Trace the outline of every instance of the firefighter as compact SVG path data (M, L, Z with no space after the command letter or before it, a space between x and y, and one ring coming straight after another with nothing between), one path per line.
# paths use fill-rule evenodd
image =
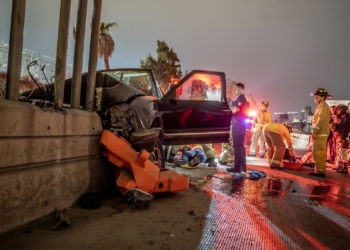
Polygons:
M215 161L215 151L211 144L203 144L201 145L206 156L207 157L207 161L205 161L209 164L206 166L211 167L217 167L217 163Z
M326 173L327 144L327 139L330 132L330 128L329 124L330 118L330 109L328 105L325 101L327 97L332 99L332 96L328 94L327 90L323 88L317 88L313 94L315 103L317 104L313 118L312 126L313 126L312 138L314 141L313 151L313 156L315 163L315 167L314 171L310 172L309 171L309 175L323 177L325 177Z
M284 141L285 140L288 146L289 153L291 157L294 157L294 152L290 135L292 128L286 124L277 123L273 122L270 122L263 127L262 132L265 139L267 145L268 159L269 164L271 169L283 169L282 163L286 150L286 145Z
M208 85L203 81L199 79L194 79L190 88L188 88L188 95L189 95L188 99L191 100L206 100L207 98Z
M222 146L223 150L221 154L220 154L218 158L218 162L222 165L233 165L234 155L234 153L233 146L228 143L223 143Z
M234 153L232 135L230 131L229 136L229 142L227 143L223 143L222 146L222 152L219 156L218 158L218 162L222 165L228 165L232 166L234 161Z
M334 134L337 146L336 167L337 172L347 174L348 172L348 163L347 150L349 147L349 143L350 121L350 115L347 111L347 106L343 105L338 105L336 108L336 114L337 120L334 131ZM342 161L342 164L339 162Z
M260 103L260 108L253 120L253 126L252 131L253 129L252 142L250 148L250 152L248 156L256 156L256 150L258 145L259 139L260 141L259 152L260 158L264 158L266 148L265 147L265 142L264 137L262 133L262 129L267 123L272 122L272 116L270 112L266 109L269 107L269 103L265 100L264 101Z

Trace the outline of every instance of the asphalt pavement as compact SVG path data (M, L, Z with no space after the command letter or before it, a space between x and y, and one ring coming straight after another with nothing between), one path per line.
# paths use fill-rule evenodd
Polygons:
M109 198L97 210L84 210L77 206L70 207L67 215L74 222L72 227L61 227L54 231L50 230L56 219L51 215L13 230L0 236L0 249L171 249L307 249L350 249L350 176L337 173L329 167L325 178L308 176L311 167L304 167L300 170L273 170L268 167L267 160L254 157L247 157L248 170L262 171L268 176L255 180L234 177L225 171L226 166L220 165L216 168L210 168L203 164L198 169L183 169L167 163L167 167L190 177L190 189L176 193L156 195L149 209L140 211L127 208L121 199ZM296 149L298 155L302 155L305 151Z

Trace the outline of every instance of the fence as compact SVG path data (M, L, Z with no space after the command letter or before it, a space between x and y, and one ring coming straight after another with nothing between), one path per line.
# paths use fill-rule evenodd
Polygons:
M35 60L37 61L37 64L30 67L30 73L40 82L45 83L46 81L44 76L44 72L49 81L54 77L55 73L55 65L56 59L46 55L41 55L40 52L35 52L27 49L23 49L22 52L21 75L21 79L22 78L28 77L27 65L31 62ZM3 41L0 41L0 72L7 72L8 58L8 54L9 44ZM67 62L66 69L66 78L72 77L73 65Z

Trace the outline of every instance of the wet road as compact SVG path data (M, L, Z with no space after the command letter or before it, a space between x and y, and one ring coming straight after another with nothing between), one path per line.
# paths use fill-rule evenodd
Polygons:
M264 160L248 157L246 162L260 165L249 165L247 168L265 172L267 177L256 180L233 178L220 166L218 172L211 177L206 188L212 199L202 240L198 249L245 249L249 248L254 249L350 249L350 175L342 175L328 169L326 179L317 177L312 179L308 174L310 168L306 167L302 170L272 170L268 169Z
M201 166L197 169L172 168L173 164L167 164L168 167L189 177L191 187L186 191L156 195L149 209L140 211L128 208L122 199L115 197L104 200L101 207L95 210L86 210L76 205L68 209L67 215L73 222L73 227L61 226L55 231L50 230L58 221L52 214L0 236L0 249L119 249L128 249L195 250L270 249L345 249L350 249L350 175L342 175L328 168L326 178L312 177L308 175L310 168L305 167L301 170L272 170L268 168L266 159L247 157L248 169L266 172L267 176L256 180L234 178L225 171L225 165L212 168Z

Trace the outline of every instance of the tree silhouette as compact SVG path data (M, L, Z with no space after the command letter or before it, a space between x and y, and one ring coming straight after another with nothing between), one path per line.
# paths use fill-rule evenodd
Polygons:
M115 48L115 44L113 39L109 33L112 28L117 27L119 25L115 22L111 23L107 23L101 22L100 25L99 43L98 50L98 57L104 60L104 64L106 69L110 69L109 60L113 53Z
M177 55L172 48L170 49L166 43L167 42L157 40L157 59L153 58L150 53L147 55L145 60L140 60L140 67L150 69L153 71L155 77L158 82L164 89L168 89L168 86L172 78L181 78L182 76L181 65L177 63L181 62L180 61Z

